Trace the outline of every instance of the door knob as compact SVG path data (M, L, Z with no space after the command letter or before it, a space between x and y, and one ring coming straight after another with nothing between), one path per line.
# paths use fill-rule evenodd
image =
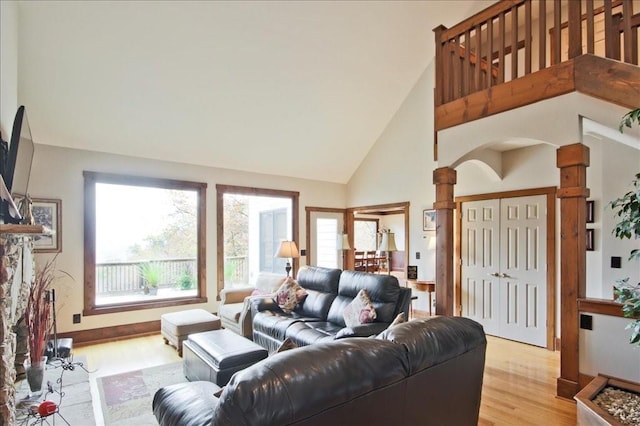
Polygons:
M511 278L511 276L505 273L503 273L499 275L501 276L499 277L506 278Z

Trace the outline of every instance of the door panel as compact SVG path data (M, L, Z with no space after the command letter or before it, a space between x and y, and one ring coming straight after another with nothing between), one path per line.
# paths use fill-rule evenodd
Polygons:
M309 265L329 267L330 268L343 268L343 251L337 249L337 236L344 228L343 217L343 213L313 211L310 215L310 245L311 249L307 261Z
M494 289L498 282L498 277L494 275L499 269L496 263L499 259L498 252L499 243L498 234L499 230L498 223L494 220L499 214L499 203L497 199L488 201L483 201L464 203L462 210L463 229L462 236L462 288L461 295L462 311L464 315L481 323L487 333L494 334L498 332L497 314L499 293Z
M502 244L507 248L501 254L501 279L510 288L508 306L501 304L508 314L509 321L501 328L501 336L506 338L540 346L546 346L546 301L547 297L546 266L540 259L546 258L546 197L542 195L525 197L507 198L501 200L501 217L505 218L501 223Z

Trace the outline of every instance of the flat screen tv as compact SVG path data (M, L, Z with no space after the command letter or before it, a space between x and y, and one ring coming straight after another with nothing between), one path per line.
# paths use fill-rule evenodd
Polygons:
M27 194L30 174L34 151L34 145L24 106L19 106L14 120L5 169L2 177L8 190L12 194L19 194L23 196ZM19 223L21 218L10 215L8 211L8 203L3 201L2 209L3 217L5 223Z

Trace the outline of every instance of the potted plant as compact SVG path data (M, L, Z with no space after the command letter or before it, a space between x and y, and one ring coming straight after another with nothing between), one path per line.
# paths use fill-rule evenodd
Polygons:
M54 268L54 261L46 261L42 267L36 270L34 280L29 292L25 314L25 320L28 333L28 343L29 355L24 364L27 380L30 390L30 396L38 395L42 392L42 388L46 359L44 353L51 329L50 317L49 288L55 277Z
M184 290L188 290L192 288L194 283L194 279L192 274L188 271L186 271L182 273L178 279L178 282L180 289Z
M622 239L640 238L640 173L637 173L632 183L632 190L628 192L621 197L609 203L616 213L619 221L615 226L613 232L616 237ZM635 344L640 346L640 283L635 284L629 283L629 278L625 278L617 281L617 285L614 292L618 302L623 304L623 312L625 317L636 318L626 327L632 330L630 341L631 344ZM630 252L629 260L640 259L640 249L635 249Z
M139 265L139 269L143 282L144 294L155 295L157 294L160 277L161 270L158 264L153 262L147 262Z

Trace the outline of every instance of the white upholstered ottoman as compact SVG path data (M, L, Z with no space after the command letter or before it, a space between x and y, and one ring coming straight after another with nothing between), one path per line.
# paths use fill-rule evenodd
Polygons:
M165 314L161 315L161 333L166 344L170 344L176 347L178 353L182 358L182 342L187 339L188 335L191 334L220 329L221 325L221 321L217 316L202 309L193 309L183 311Z

